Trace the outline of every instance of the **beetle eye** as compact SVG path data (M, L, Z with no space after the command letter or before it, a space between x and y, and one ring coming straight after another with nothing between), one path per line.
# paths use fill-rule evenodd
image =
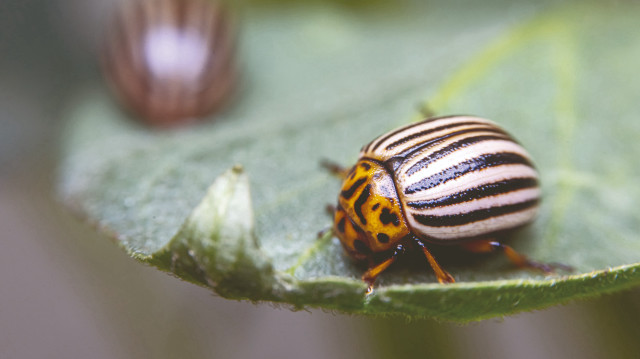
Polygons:
M356 250L361 253L367 253L369 252L369 248L367 246L363 241L359 240L354 240L353 245Z
M388 243L390 239L388 235L384 233L378 233L377 236L378 241L382 243Z

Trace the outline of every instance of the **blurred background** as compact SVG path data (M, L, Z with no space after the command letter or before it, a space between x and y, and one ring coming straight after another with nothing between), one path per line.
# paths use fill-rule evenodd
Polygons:
M57 142L65 120L64 114L73 93L89 86L101 86L95 56L100 28L115 0L1 0L0 8L0 358L347 358L358 357L379 358L395 357L482 358L637 358L640 351L640 291L636 290L535 312L462 326L428 321L407 321L395 318L376 319L348 316L316 310L294 312L267 304L228 301L217 297L207 290L184 282L136 262L108 240L66 212L56 200L54 194Z

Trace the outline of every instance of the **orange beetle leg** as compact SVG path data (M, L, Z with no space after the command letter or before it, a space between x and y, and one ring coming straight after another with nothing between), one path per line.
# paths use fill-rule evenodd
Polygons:
M321 166L328 170L330 173L342 179L346 179L349 174L351 170L351 168L346 168L336 163L332 162L328 160L322 160L321 162Z
M430 265L435 273L439 283L444 284L451 283L455 283L455 278L442 268L433 256L425 245L420 240L416 239L416 242L422 250Z
M377 277L393 263L395 262L398 257L405 252L405 248L403 244L399 244L395 249L391 257L376 265L371 268L365 272L362 276L362 280L368 284L366 294L371 294L373 290L373 286Z
M526 256L517 252L511 247L505 244L492 240L477 240L460 245L465 249L474 253L487 253L501 250L512 263L521 268L529 268L541 271L547 274L553 273L556 268L568 271L574 270L572 267L558 263L543 263L531 260Z

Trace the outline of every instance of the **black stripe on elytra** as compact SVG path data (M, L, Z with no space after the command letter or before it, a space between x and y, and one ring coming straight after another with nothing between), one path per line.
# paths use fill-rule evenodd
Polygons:
M356 214L360 220L362 224L367 224L366 218L364 216L362 212L362 208L370 195L371 184L367 184L363 189L360 195L357 199L354 204L354 210Z
M459 226L484 220L491 218L510 214L525 210L534 207L538 204L539 199L534 199L518 203L506 205L457 214L436 216L437 215L430 215L412 214L414 219L419 223L431 227L448 227Z
M434 152L417 162L407 169L406 174L409 176L420 170L430 164L441 159L458 150L477 143L489 140L498 140L511 141L509 138L497 135L482 135L478 136L473 136L464 138L454 142L437 151Z
M407 195L411 194L435 187L450 180L457 178L469 173L491 167L512 164L522 164L533 167L530 161L521 155L515 153L505 152L499 153L483 154L463 162L459 163L440 172L425 178L407 187L404 192Z
M417 123L411 124L407 126L399 128L399 129L392 131L373 141L367 146L367 151L376 151L378 147L388 139L393 136L399 133L412 128L423 124L423 122L419 122ZM370 148L372 144L374 144L375 142L375 145L371 148Z
M428 200L408 202L407 206L417 209L426 209L463 203L482 198L495 196L523 189L536 187L538 183L537 179L533 178L513 178L482 185L452 194L434 199Z
M402 152L395 155L405 159L406 160L415 156L417 156L426 149L437 145L447 139L460 135L481 132L490 132L504 135L506 139L512 140L507 133L500 129L495 127L472 127L474 128L469 128L446 133L438 137L429 139L415 144L409 147Z
M432 128L427 129L417 132L411 134L407 136L401 138L390 144L385 147L386 150L390 150L402 144L417 138L427 136L433 133L445 130L452 129L464 126L483 126L484 128L491 127L491 125L485 123L474 121L467 121L461 122L452 123Z
M350 188L341 192L341 196L347 200L351 198L357 189L361 186L367 181L367 180L366 176L362 178L358 179Z
M380 145L393 136L410 129L424 124L438 120L449 118L460 117L457 115L453 115L451 116L445 116L429 118L425 120L411 124L390 132L383 136L373 141L367 146L367 150L375 141L375 146L370 151L375 151Z

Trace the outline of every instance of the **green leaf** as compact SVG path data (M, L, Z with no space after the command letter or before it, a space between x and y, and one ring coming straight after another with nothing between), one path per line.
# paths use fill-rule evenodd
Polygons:
M240 52L244 76L236 103L214 121L183 130L157 131L139 126L124 115L101 89L79 94L65 130L59 192L66 204L115 239L131 256L230 298L287 303L295 308L316 307L360 314L396 314L465 322L530 310L640 285L640 205L640 166L635 156L640 153L637 60L640 56L638 5L630 2L598 2L557 5L540 3L498 2L420 2L343 8L331 2L297 4L287 8L261 7L245 11ZM354 161L361 146L381 133L418 119L417 110L423 103L438 114L471 113L496 120L529 149L541 173L544 199L539 220L513 238L512 246L538 260L572 265L576 272L547 276L514 268L499 254L445 264L459 282L449 285L438 285L426 262L415 265L395 265L380 277L375 293L367 297L360 276L364 271L343 254L338 241L326 235L318 240L316 233L332 225L324 206L335 202L340 183L318 165L324 158L348 165Z

